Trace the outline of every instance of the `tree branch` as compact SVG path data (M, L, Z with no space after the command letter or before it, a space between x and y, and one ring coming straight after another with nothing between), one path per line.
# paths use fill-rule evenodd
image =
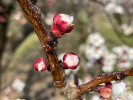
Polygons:
M78 94L77 97L77 99L79 95L83 95L84 93L88 91L88 92L93 90L93 88L94 88L100 84L105 83L112 81L119 81L124 79L128 76L133 76L133 68L129 69L131 70L123 71L114 72L113 74L104 73L106 74L99 75L93 80L85 84L83 84L78 87L77 94Z
M42 22L40 9L34 5L33 4L31 1L31 0L17 0L21 7L24 13L27 20L31 23L34 28L42 46L46 54L47 58L48 61L50 66L49 70L52 74L55 87L57 87L59 91L66 93L66 94L70 100L82 100L82 97L85 92L93 90L93 88L94 88L100 84L103 83L109 82L114 80L117 81L121 80L127 77L128 76L132 76L133 74L133 68L130 70L125 71L121 72L114 72L114 73L110 75L111 74L103 74L98 76L93 80L85 84L80 85L77 87L72 87L67 83L66 83L65 79L65 75L63 67L60 63L57 58L57 55L55 50L54 41L50 39L52 36L48 34L45 28L44 29L44 24ZM35 0L32 0L33 1Z
M66 86L65 77L64 69L63 68L60 64L57 58L56 52L54 47L49 45L48 46L47 39L48 35L49 35L44 27L43 23L42 22L40 9L38 7L34 6L30 0L17 0L19 3L21 7L24 12L26 19L31 23L34 28L42 46L47 56L48 61L50 65L50 70L53 76L54 84L57 88L61 88L65 86Z

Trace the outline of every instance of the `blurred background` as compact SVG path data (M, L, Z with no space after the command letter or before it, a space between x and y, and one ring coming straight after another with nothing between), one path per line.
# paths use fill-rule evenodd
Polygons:
M73 71L69 70L66 71L67 76L67 80L69 80L70 84L74 86L74 82L72 81L75 75L79 77L79 84L87 82L91 80L99 74L106 72L111 72L125 70L130 69L133 65L133 4L133 0L38 0L37 5L41 9L43 22L49 33L52 25L53 16L58 13L63 13L68 14L74 16L74 23L75 29L70 33L65 35L59 39L58 47L56 49L60 61L65 52L72 52L76 53L80 56L81 62L80 67L76 70ZM63 94L58 92L53 85L51 74L47 71L43 72L36 72L33 67L33 64L36 59L42 56L45 57L45 54L34 31L32 27L25 18L23 13L16 0L0 0L0 100L17 100L21 99L26 100L68 100ZM125 81L130 88L129 88L128 92L130 96L127 97L127 100L132 100L133 96L133 84L133 77L128 77ZM86 93L83 100L103 100L99 98L100 95L96 93Z

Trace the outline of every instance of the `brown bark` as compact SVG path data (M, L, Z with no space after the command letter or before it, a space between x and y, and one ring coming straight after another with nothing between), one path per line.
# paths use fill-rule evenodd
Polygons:
M26 19L31 23L34 28L42 46L47 56L48 61L50 65L50 70L52 74L54 82L54 84L57 88L61 88L65 86L66 86L65 77L64 69L63 68L60 64L57 58L57 56L54 46L52 46L48 45L47 40L48 35L49 35L46 30L43 23L42 22L40 9L32 4L30 0L17 0L19 3L21 7L24 12ZM53 42L52 42L53 44L55 43Z

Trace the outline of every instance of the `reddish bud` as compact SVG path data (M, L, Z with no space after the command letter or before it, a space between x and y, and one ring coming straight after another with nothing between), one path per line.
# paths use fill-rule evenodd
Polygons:
M34 67L36 71L44 71L46 69L47 65L47 64L46 60L42 57L40 58L38 58L38 59L34 61Z
M63 64L65 68L74 69L75 69L79 66L80 62L80 59L77 54L73 53L68 53L64 55L63 58Z
M72 31L74 27L73 23L72 25L73 20L73 16L71 16L64 14L56 14L53 19L53 23L52 30L51 30L53 35L56 37L60 37L66 33L68 33Z
M109 88L104 86L101 86L100 89L100 94L101 94L100 98L107 99L111 97L112 93L112 89Z

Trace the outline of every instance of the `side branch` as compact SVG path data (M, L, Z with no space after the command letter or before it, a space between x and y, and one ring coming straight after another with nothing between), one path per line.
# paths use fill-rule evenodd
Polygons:
M54 82L54 85L58 88L62 88L66 86L65 77L64 70L63 68L60 64L57 58L56 52L54 47L49 45L48 46L47 38L49 35L44 27L41 17L41 13L39 8L34 5L33 4L31 1L32 0L17 0L23 11L27 20L31 23L34 28L42 46L45 52L50 66L50 70L52 74Z
M78 98L79 96L84 94L84 93L88 91L88 92L94 90L92 89L96 87L100 84L105 83L112 81L119 81L124 79L128 76L133 76L133 68L129 69L131 70L123 71L114 72L112 75L111 73L111 75L107 73L100 75L99 75L93 80L85 84L79 85L78 90L77 88L77 93L76 97Z

